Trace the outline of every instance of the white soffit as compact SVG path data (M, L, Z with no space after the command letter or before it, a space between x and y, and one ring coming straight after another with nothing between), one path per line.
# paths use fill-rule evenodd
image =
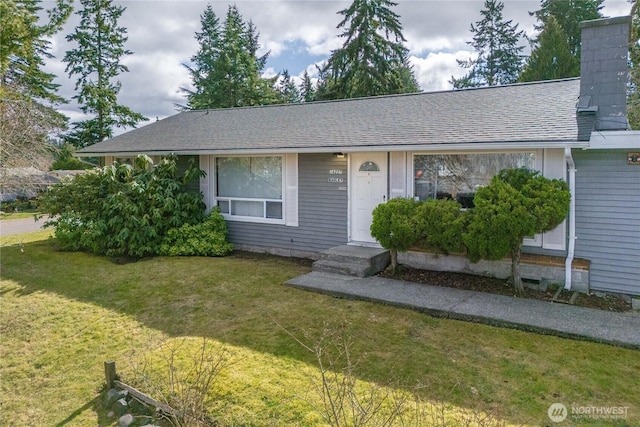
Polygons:
M588 149L640 149L640 131L636 130L637 131L600 131L592 132Z

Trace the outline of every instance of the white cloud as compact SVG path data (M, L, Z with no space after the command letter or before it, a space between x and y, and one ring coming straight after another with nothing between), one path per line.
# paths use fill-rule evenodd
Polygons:
M433 53L429 53L425 58L413 56L410 57L410 62L414 68L414 72L420 86L423 91L430 91L447 90L453 88L449 82L452 77L459 78L465 75L467 72L458 65L456 60L465 60L475 56L471 51L459 51L454 53L441 52Z
M451 51L459 49L466 45L465 41L461 39L457 39L443 36L432 38L407 38L406 47L415 55L419 55L426 52Z
M273 67L269 67L264 70L261 76L264 78L272 78L279 74Z
M300 81L305 69L314 78L318 77L315 63L319 63L342 45L341 30L336 28L342 17L336 13L350 4L351 0L237 0L233 2L198 0L146 0L142 1L116 1L127 8L119 23L127 29L129 38L126 47L135 53L123 60L131 70L118 76L123 85L119 102L151 118L164 117L175 113L173 103L184 103L184 96L178 88L190 86L189 73L180 65L196 53L198 47L193 34L200 29L200 16L205 10L207 3L211 3L217 16L223 23L229 3L235 3L245 20L252 20L260 34L261 52L271 51L265 74L273 76L280 70L289 69L295 81ZM414 70L422 89L426 91L449 89L451 76L460 77L466 73L456 64L456 59L468 59L470 55L467 41L471 40L470 24L479 20L483 0L438 1L434 0L399 0L395 11L399 14ZM47 61L46 70L57 75L56 82L62 85L60 95L70 99L74 94L75 78L68 78L64 72L65 64L60 62L64 52L72 47L65 39L65 35L71 33L80 20L74 14L63 31L53 38L51 52L57 57ZM528 13L540 8L540 0L505 0L504 16L531 35L535 21ZM631 5L625 0L605 0L603 13L608 16L619 16L629 12ZM77 106L68 104L63 112L72 117L78 117ZM43 4L45 8L55 5L53 1L45 0ZM73 4L79 9L79 1Z

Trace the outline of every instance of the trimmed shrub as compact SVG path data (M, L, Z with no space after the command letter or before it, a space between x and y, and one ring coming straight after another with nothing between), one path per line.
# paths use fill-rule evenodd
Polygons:
M492 179L490 185L480 189L474 198L475 208L471 211L468 228L463 237L470 258L474 263L481 259L498 260L510 254L512 262L512 280L517 294L522 294L524 291L519 268L523 238L552 230L562 222L568 214L571 195L565 182L557 179L550 179L540 176L538 172L525 169L508 169L502 171Z
M458 253L465 251L462 236L466 223L466 216L462 208L461 204L454 200L448 199L439 199L437 200L427 200L417 205L415 216L416 232L417 236L416 245L421 248L443 253L447 254L451 252Z
M418 202L410 198L395 198L379 205L374 209L372 224L370 228L372 236L386 249L390 249L391 261L391 267L394 273L397 266L397 251L406 251L414 245L416 240L416 234L415 213Z

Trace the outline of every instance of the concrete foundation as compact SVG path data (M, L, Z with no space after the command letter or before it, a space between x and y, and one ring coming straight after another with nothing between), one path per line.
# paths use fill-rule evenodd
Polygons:
M511 276L511 259L506 259L498 261L488 261L482 260L474 264L467 258L460 255L444 255L425 252L410 251L398 254L398 263L414 268L438 271L456 272L480 275L505 279ZM523 279L561 285L564 286L565 280L564 266L557 263L527 262L526 257L521 261L521 274ZM588 268L573 266L572 271L572 290L589 294L589 272Z

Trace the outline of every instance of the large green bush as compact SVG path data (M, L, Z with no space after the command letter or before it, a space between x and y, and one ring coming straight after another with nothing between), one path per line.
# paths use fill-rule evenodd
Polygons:
M51 215L53 219L45 224L56 227L55 235L62 248L69 250L83 250L110 256L140 257L160 253L160 246L169 230L188 224L193 225L203 222L205 207L202 194L186 192L186 185L202 176L204 172L191 163L183 175L179 176L175 156L169 156L153 167L149 156L137 156L134 165L118 164L97 169L55 185L40 198L41 213Z
M228 254L233 250L233 246L226 240L227 230L226 223L218 208L214 208L203 222L195 225L185 224L178 228L170 229L162 242L160 249L160 254L170 256L224 256Z

